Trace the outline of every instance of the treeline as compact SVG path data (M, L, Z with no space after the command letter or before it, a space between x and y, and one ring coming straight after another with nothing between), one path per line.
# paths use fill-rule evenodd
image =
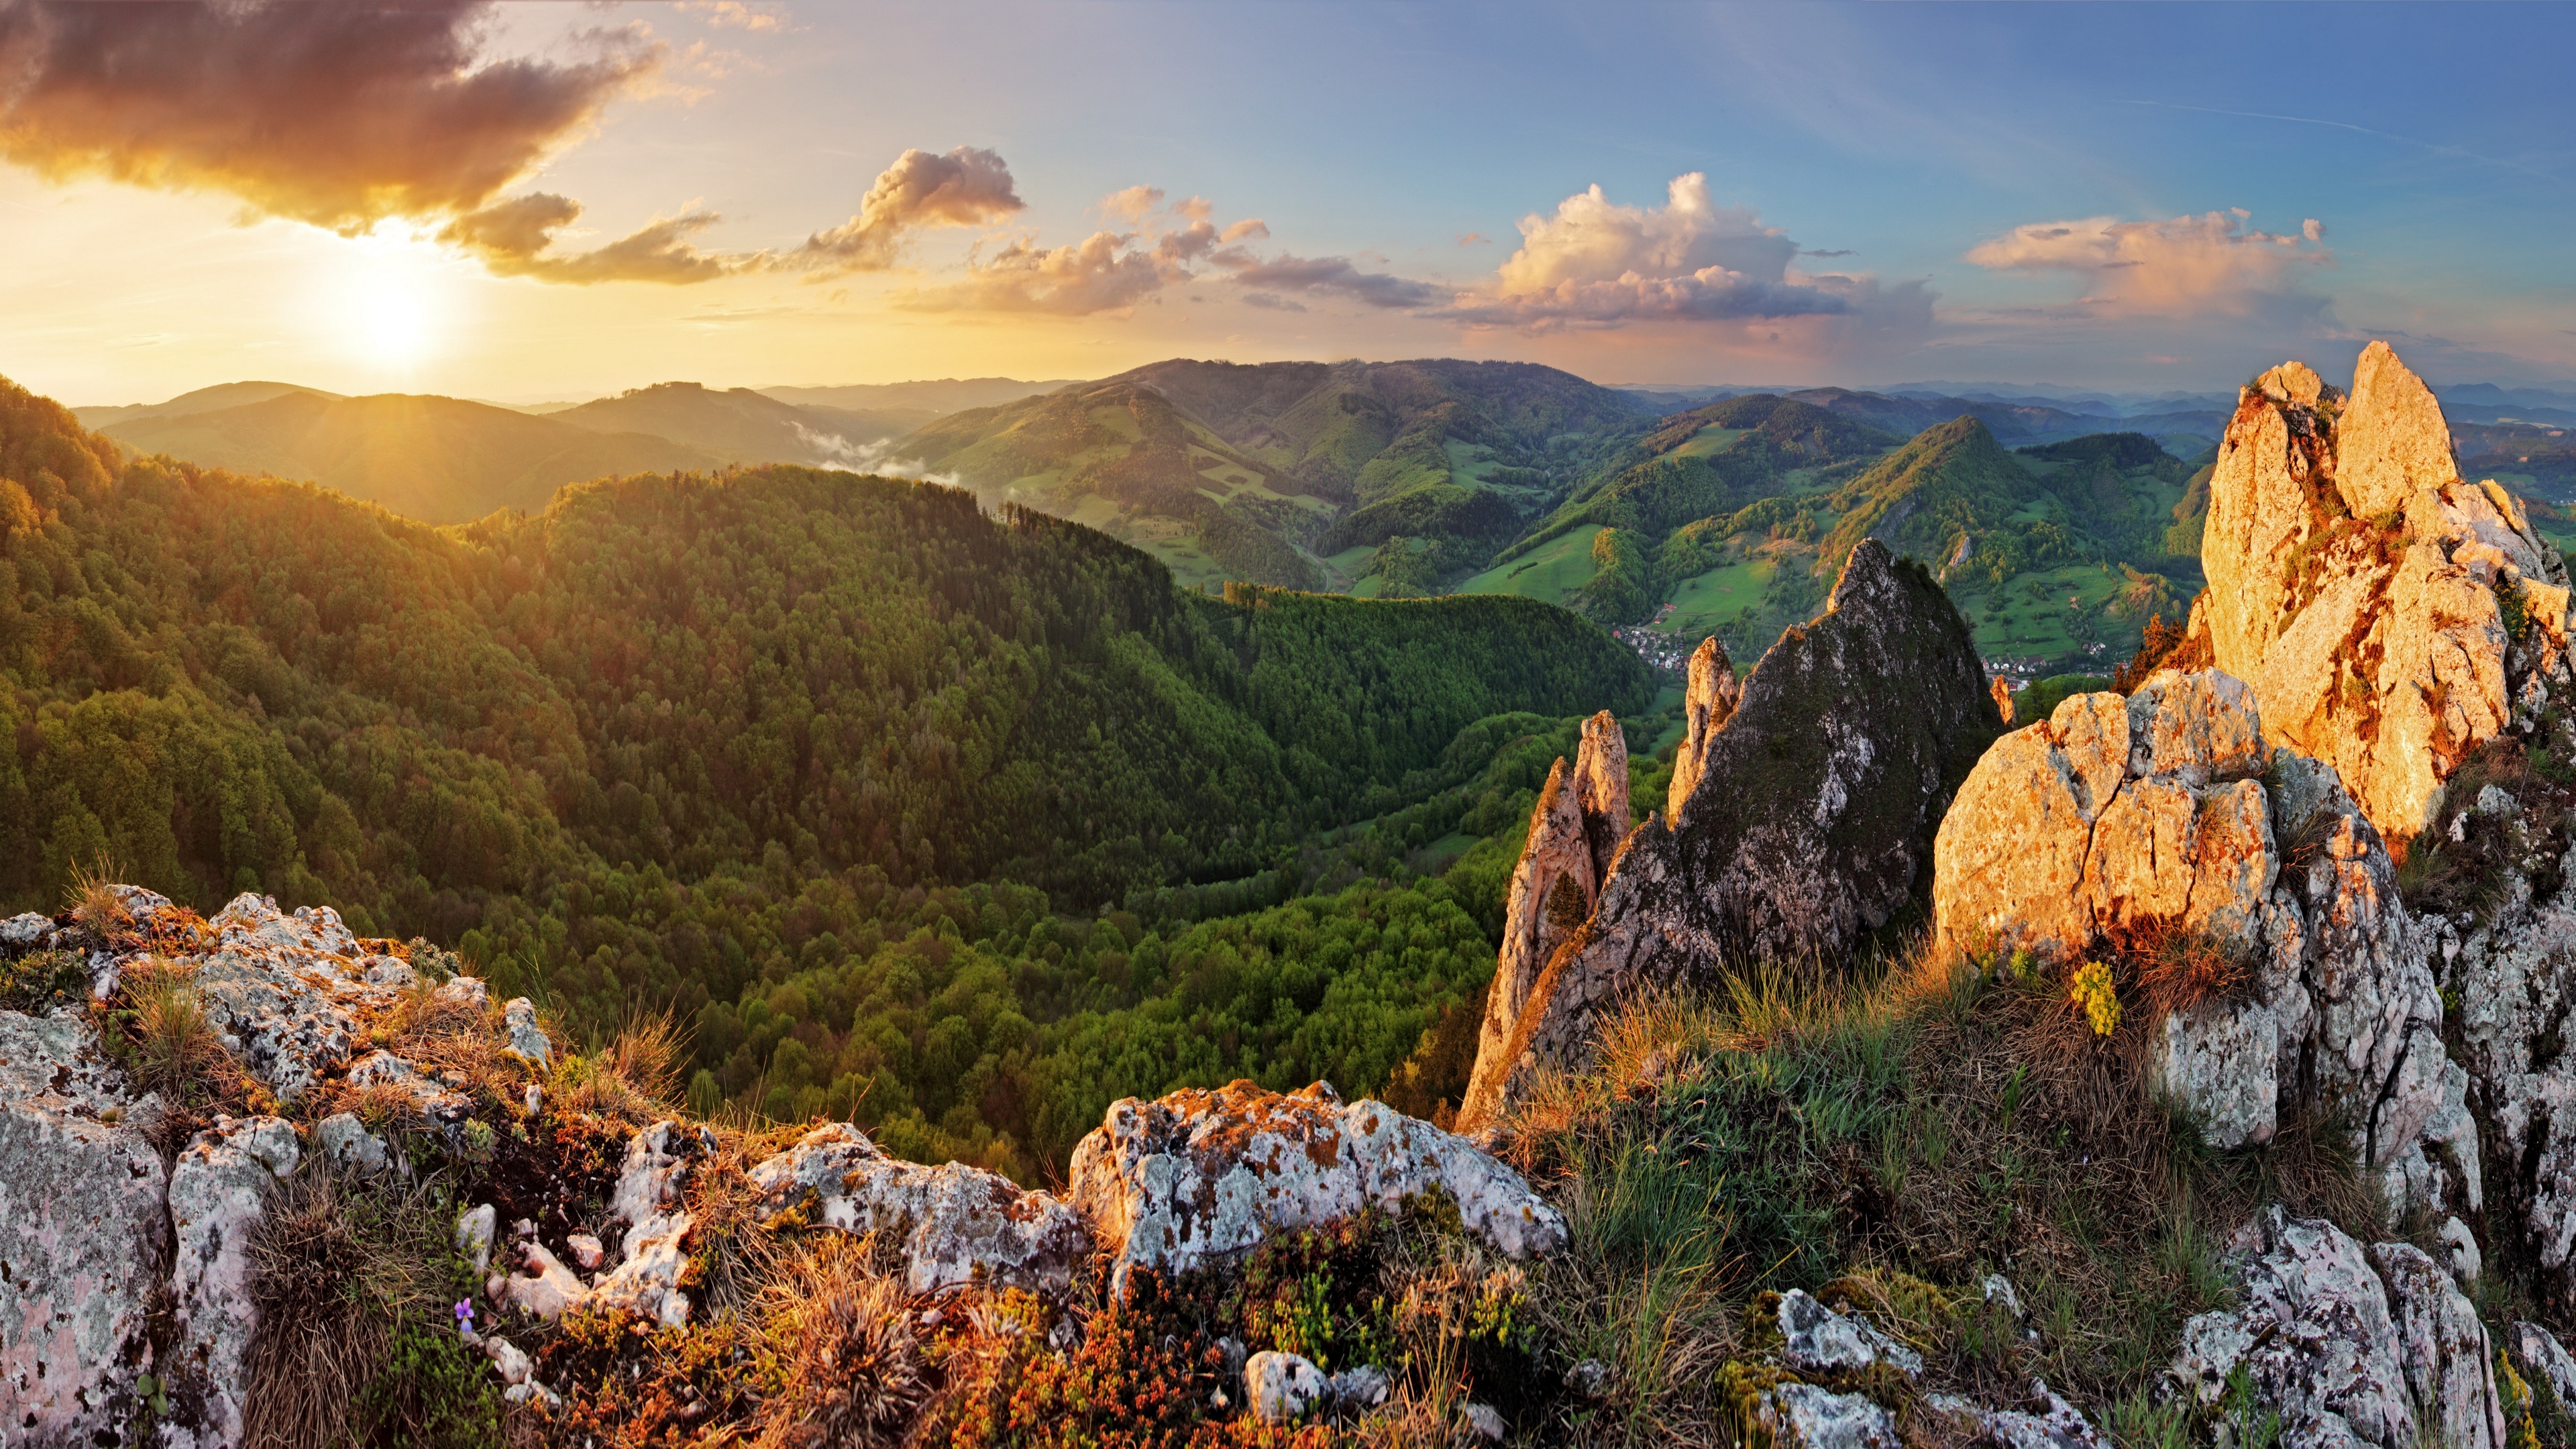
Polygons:
M434 530L314 488L152 460L127 463L52 403L0 384L0 878L0 910L55 908L73 871L98 866L208 910L242 889L337 906L359 931L457 942L506 989L544 992L580 1035L663 1006L694 1027L713 1091L758 1108L844 1101L1026 1168L1052 1150L1051 1110L1119 1076L1109 1066L1038 1069L1047 1052L1112 1064L1136 1032L1172 1070L1376 1073L1417 1045L1430 1016L1480 989L1500 878L1486 849L1479 886L1344 884L1406 874L1402 839L1307 869L1320 830L1449 798L1508 751L1482 720L1527 711L1519 740L1598 707L1640 713L1652 687L1636 656L1568 612L1513 597L1377 603L1240 587L1217 599L1178 589L1147 554L1042 514L985 515L956 490L789 467L607 480L567 490L544 513ZM768 1008L782 1031L764 1045L751 1006L799 979L815 1014ZM1002 1089L952 1076L964 1039L995 1061ZM1134 900L1160 920L1132 933L1112 914ZM1171 1044L1197 1033L1228 1047L1203 1061ZM1008 1015L1062 1034L1012 1045ZM1297 961L1334 964L1319 996Z

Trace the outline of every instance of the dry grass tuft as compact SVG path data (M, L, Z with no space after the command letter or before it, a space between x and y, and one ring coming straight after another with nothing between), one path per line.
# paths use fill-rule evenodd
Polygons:
M2158 929L2140 933L2130 942L2127 954L2139 990L2155 1013L2185 1012L2207 1001L2241 1001L2255 984L2252 970L2241 956L2207 934L2176 929Z
M143 1086L174 1100L184 1098L227 1062L199 996L193 967L156 956L143 956L128 963L119 975L119 992L132 1014L129 1029L132 1071Z
M562 1053L558 1058L549 1092L562 1109L640 1125L670 1113L678 1102L689 1052L687 1039L667 1010L632 1017L612 1042L587 1054ZM565 1039L550 1026L549 1033L559 1041Z
M763 1449L870 1449L900 1444L931 1396L928 1369L911 1331L907 1294L892 1258L873 1238L853 1240L834 1234L824 1236L811 1252L790 1260L758 1296L767 1337L783 1374L782 1390L763 1404L753 1442Z
M104 942L116 943L132 936L135 923L129 910L114 889L120 871L104 854L88 866L74 865L66 889L66 910L73 920Z
M333 1449L353 1441L357 1391L376 1377L392 1353L397 1330L405 1313L436 1313L443 1309L436 1213L424 1188L398 1195L361 1187L317 1166L280 1185L248 1246L252 1297L258 1311L245 1396L245 1445L250 1449Z

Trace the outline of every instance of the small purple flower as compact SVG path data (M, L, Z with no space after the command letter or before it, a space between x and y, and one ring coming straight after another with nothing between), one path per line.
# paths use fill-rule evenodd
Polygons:
M474 1311L470 1296L468 1299L460 1300L454 1305L454 1314L459 1324L460 1332L471 1332L473 1327Z

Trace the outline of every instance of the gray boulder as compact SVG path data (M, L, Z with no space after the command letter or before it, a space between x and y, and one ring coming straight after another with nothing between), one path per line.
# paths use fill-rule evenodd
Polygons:
M1892 1414L1862 1394L1837 1392L1801 1382L1783 1382L1764 1391L1755 1404L1756 1419L1778 1449L1901 1449L1903 1442Z
M183 1409L176 1422L164 1422L162 1443L169 1449L212 1449L241 1443L248 1360L258 1320L251 1292L250 1241L264 1219L273 1185L295 1171L302 1154L294 1126L279 1117L220 1118L213 1129L198 1134L179 1154L169 1176L168 1207L177 1247L171 1282L178 1309L178 1339L160 1373L173 1383L194 1385L196 1392L174 1396Z
M0 1010L0 1401L9 1407L1 1437L12 1443L112 1443L138 1410L132 1385L149 1357L146 1311L160 1272L166 1178L161 1158L132 1121L152 1099L136 1100L84 1019L67 1009L39 1018Z
M1862 1317L1834 1310L1803 1290L1793 1289L1781 1295L1775 1322L1785 1341L1780 1355L1783 1363L1800 1373L1857 1373L1884 1362L1911 1380L1922 1373L1924 1365L1920 1353L1881 1331Z
M1455 1200L1464 1225L1509 1257L1554 1251L1566 1242L1565 1221L1518 1174L1461 1138L1370 1100L1344 1105L1326 1082L1283 1095L1240 1080L1218 1091L1184 1090L1151 1102L1128 1098L1110 1106L1103 1126L1084 1138L1071 1157L1070 1196L1112 1248L1115 1280L1122 1285L1135 1265L1175 1274L1228 1259L1256 1246L1272 1233L1320 1225L1373 1206L1390 1209L1435 1186Z
M2259 1411L2279 1413L2286 1443L2338 1443L2409 1449L2417 1443L2419 1422L2452 1449L2492 1449L2503 1444L2504 1428L2491 1367L2493 1352L2473 1307L2434 1260L2408 1244L2384 1243L2367 1248L2323 1220L2293 1219L2274 1206L2248 1225L2231 1245L2229 1264L2243 1285L2240 1304L2189 1319L2168 1376L2190 1401L2207 1407L2219 1403L2233 1374L2243 1370Z
M977 1281L1057 1295L1069 1289L1075 1269L1093 1248L1080 1214L1048 1193L1021 1188L996 1174L954 1162L936 1168L889 1158L861 1131L847 1124L830 1124L809 1133L792 1148L754 1167L750 1174L762 1222L774 1224L796 1213L804 1223L854 1233L887 1232L896 1235L904 1253L906 1284L913 1293L932 1293Z
M1247 1403L1254 1416L1266 1425L1290 1424L1321 1407L1329 1397L1329 1384L1313 1362L1292 1352L1265 1351L1251 1355L1243 1371Z

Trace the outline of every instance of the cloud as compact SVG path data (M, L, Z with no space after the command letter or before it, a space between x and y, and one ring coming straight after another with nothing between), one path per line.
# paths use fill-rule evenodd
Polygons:
M609 100L654 75L665 53L635 30L591 31L576 38L579 60L495 59L482 53L492 6L485 0L422 0L401 7L260 0L222 5L58 4L18 0L0 4L0 157L56 180L93 175L160 190L226 192L258 211L353 235L388 217L441 217L480 209L555 147L586 130Z
M1751 208L1717 205L1702 172L1674 178L1662 208L1612 204L1597 184L1562 201L1553 215L1531 214L1518 223L1523 243L1482 287L1461 295L1439 315L1474 326L1513 326L1534 333L1573 328L1612 328L1635 322L1751 321L1842 314L1873 292L1789 273L1798 245L1778 229L1765 226Z
M839 226L815 234L783 259L783 264L820 275L890 268L906 234L929 226L981 226L1025 209L1006 161L995 151L961 146L941 156L915 148L906 151L875 179L857 214Z
M1456 235L1455 244L1462 247L1477 245L1491 245L1491 239L1480 232L1469 232Z
M439 239L477 257L494 275L575 284L627 281L685 284L709 281L752 264L750 259L701 252L688 238L721 219L713 213L691 211L670 219L657 219L622 239L582 253L548 254L556 233L579 217L581 205L557 193L536 193L503 201L453 220L439 234Z
M764 9L757 9L741 0L681 0L679 10L703 15L708 24L716 28L735 27L752 32L775 32L781 28L782 20L780 14Z
M1132 227L1140 226L1160 206L1166 194L1162 189L1139 184L1128 187L1103 198L1096 208L1106 218L1123 222Z
M1969 249L1965 260L1990 270L2068 273L2084 279L2087 288L2078 305L2120 315L2184 316L2223 311L2237 314L2307 309L2317 300L2293 297L2296 278L2307 269L2330 265L2334 257L2323 245L2324 224L2309 218L2296 233L2274 234L2249 228L2250 212L2234 209L2154 221L2126 222L2107 217L2025 224Z
M1164 288L1197 280L1210 263L1230 270L1259 265L1238 243L1269 236L1267 225L1256 217L1217 227L1212 202L1196 195L1166 206L1164 190L1139 184L1111 194L1096 205L1100 214L1128 224L1125 231L1100 230L1078 244L1046 248L1023 236L987 259L969 258L964 279L946 286L918 289L896 296L894 306L919 311L982 310L1078 316L1128 310Z
M1344 257L1302 258L1284 254L1265 262L1245 256L1216 258L1233 270L1235 284L1275 296L1281 293L1322 293L1342 296L1381 309L1423 308L1449 297L1452 290L1387 274L1363 272Z
M1245 305L1268 310L1302 313L1308 310L1302 303L1269 292L1259 291L1250 291L1242 294L1240 299Z
M1846 249L1836 250L1802 249L1796 254L1800 256L1820 258L1841 258L1856 255L1854 251Z
M1137 247L1138 235L1101 231L1079 244L1046 249L1023 241L1014 241L989 261L970 263L966 280L941 288L898 295L894 304L906 310L943 312L977 310L1080 316L1129 308L1172 281L1184 280L1190 275L1176 264Z

